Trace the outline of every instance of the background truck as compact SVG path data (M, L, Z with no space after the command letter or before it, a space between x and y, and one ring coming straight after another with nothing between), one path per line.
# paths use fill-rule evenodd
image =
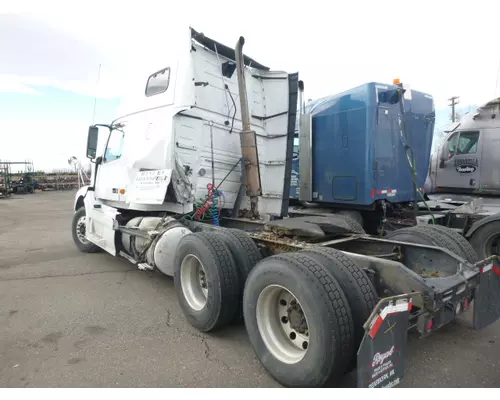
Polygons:
M427 180L424 187L429 200L428 205L432 210L436 221L451 227L465 235L473 246L479 257L487 257L494 254L500 254L500 163L497 158L500 151L500 99L497 98L481 106L474 112L466 114L447 134L437 151L432 156Z
M316 215L334 212L353 217L368 233L393 236L392 231L418 224L434 224L448 227L463 235L473 245L467 249L481 259L500 254L500 169L495 157L500 149L498 116L500 100L494 100L482 106L474 113L468 114L448 134L438 152L430 156L435 119L433 99L430 95L413 90L406 90L403 98L397 99L398 86L369 83L356 88L302 105L305 113L303 126L295 132L289 214L294 215Z
M301 129L297 126L294 143L295 147L290 195L293 214L329 213L333 212L349 215L362 225L367 232L376 234L388 228L386 223L391 220L405 220L415 214L416 202L424 199L421 190L424 186L429 164L435 117L433 97L427 94L413 90L402 90L400 85L390 85L372 82L347 91L302 105Z
M303 104L303 85L296 74L272 70L243 54L244 39L240 37L234 50L191 29L178 35L177 46L167 50L159 64L145 66L145 74L131 101L125 101L119 117L109 124L89 127L86 155L93 161L91 185L80 188L75 197L72 237L79 250L90 253L103 249L114 256L121 256L142 269L154 269L173 277L179 304L189 324L206 333L243 320L254 352L267 371L282 385L294 387L322 386L356 367L359 387L392 387L403 377L407 332L413 329L425 337L473 306L475 329L481 329L499 319L500 270L493 264L494 258L474 260L461 245L462 236L449 229L429 226L400 229L398 238L378 238L368 234L358 222L349 216L331 212L327 214L288 216L295 127L298 118L303 129L311 119L302 111L297 115L298 105ZM380 88L384 101L401 105L402 89Z

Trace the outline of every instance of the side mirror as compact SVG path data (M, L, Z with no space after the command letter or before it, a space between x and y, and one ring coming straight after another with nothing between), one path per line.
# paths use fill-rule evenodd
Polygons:
M449 147L447 142L445 142L442 146L440 150L440 159L444 161L449 159Z
M444 168L445 166L445 161L449 159L448 154L448 146L446 141L442 146L440 150L439 157L439 168Z
M87 148L87 158L91 159L95 159L97 154L98 133L99 131L98 127L94 126L90 126L88 131Z

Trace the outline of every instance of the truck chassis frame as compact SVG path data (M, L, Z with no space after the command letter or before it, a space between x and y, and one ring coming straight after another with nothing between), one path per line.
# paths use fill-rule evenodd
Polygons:
M231 318L207 327L199 325L195 314L186 311L188 306L183 297L181 270L184 264L183 258L197 258L202 268L206 260L198 254L182 252L182 245L188 238L201 239L199 243L208 247L218 245L221 255L226 250L234 256L224 268L236 271L242 259L250 268L233 299L243 304L241 312L253 347L258 357L272 376L284 386L322 386L358 365L358 387L393 387L403 379L407 331L417 331L423 338L445 325L470 308L474 310L473 329L481 329L496 321L500 316L500 270L494 263L498 257L493 256L473 264L443 247L373 237L354 228L348 216L333 221L325 217L316 217L312 221L307 217L298 217L261 224L250 220L234 218L221 219L221 223L232 227L213 226L208 223L166 217L155 217L161 222L156 229L143 230L120 224L115 225L116 236L126 235L148 242L141 254L128 251L121 246L119 254L142 269L159 269L144 256L163 234L161 226L183 226L191 232L182 238L175 252L174 280L181 307L189 322L201 331L208 332L233 322ZM320 270L341 291L353 325L349 341L351 358L335 356L334 367L328 374L303 378L292 366L286 377L280 374L275 364L267 362L269 350L264 351L261 343L262 331L255 332L257 310L255 294L250 300L252 290L249 286L273 268L274 262L283 263L289 271ZM369 279L375 299L361 318L352 300L352 291L342 281L338 264L327 262L333 258L348 260L355 274L362 274ZM246 237L259 249L260 255L257 259L230 240L219 241L236 233ZM280 318L290 318L289 326L302 300L298 294L291 312ZM327 234L305 236L311 224ZM228 294L221 293L219 306L224 309ZM226 261L220 258L213 264L219 269ZM290 328L287 332L299 338L298 332ZM207 297L210 284L204 288ZM212 273L206 270L205 280ZM131 220L130 214L123 221ZM292 229L286 227L291 222Z

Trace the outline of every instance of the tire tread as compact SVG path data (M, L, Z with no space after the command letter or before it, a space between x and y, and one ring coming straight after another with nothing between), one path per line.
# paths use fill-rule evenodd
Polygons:
M204 325L200 325L196 320L188 317L189 322L196 328L203 332L207 332L222 328L232 322L237 310L238 304L238 297L241 291L238 276L237 269L232 255L227 245L216 235L212 232L196 232L184 236L179 244L178 251L182 248L183 243L196 241L207 249L218 272L221 298L220 297L219 313L213 317L211 321ZM176 257L176 267L175 280L178 280L179 271L182 259ZM179 286L178 295L182 295L182 290ZM205 264L203 260L200 261Z
M457 232L447 227L440 225L422 225L421 227L430 231L434 230L439 232L446 236L455 241L458 246L462 249L468 262L475 263L480 259L472 246L467 239Z
M335 354L336 362L333 363L333 367L329 379L337 379L346 371L350 360L354 351L353 342L353 322L351 310L347 299L338 281L327 272L324 267L308 255L299 252L297 253L287 253L283 255L275 255L274 257L283 259L293 263L297 267L313 275L317 281L321 284L331 303L335 317L332 321L334 326L336 325L338 330L339 343L338 350Z

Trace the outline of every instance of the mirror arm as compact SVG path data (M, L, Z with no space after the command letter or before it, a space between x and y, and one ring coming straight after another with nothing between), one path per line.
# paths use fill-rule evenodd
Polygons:
M107 128L111 130L113 129L113 125L103 124L94 124L93 127L103 127Z

